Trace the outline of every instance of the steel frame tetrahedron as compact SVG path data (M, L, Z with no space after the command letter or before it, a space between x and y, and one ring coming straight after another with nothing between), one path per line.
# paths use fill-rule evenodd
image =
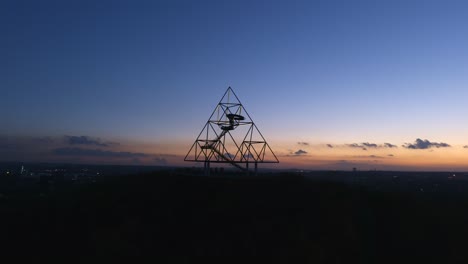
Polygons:
M234 92L230 86L226 91L195 141L185 157L184 161L199 162L205 162L205 169L209 168L209 163L228 163L242 170L247 171L250 163L254 163L257 170L257 163L279 163L278 159Z

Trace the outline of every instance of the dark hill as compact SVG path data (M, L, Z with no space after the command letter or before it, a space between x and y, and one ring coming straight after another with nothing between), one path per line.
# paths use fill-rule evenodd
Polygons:
M112 178L105 181L86 185L63 186L52 191L45 191L40 187L5 194L0 198L1 238L3 252L14 254L32 256L37 259L65 256L79 262L88 262L93 260L111 262L121 261L123 257L153 257L159 255L199 256L213 255L220 256L240 255L245 256L277 256L286 260L291 256L297 256L312 263L465 263L468 229L468 198L462 195L373 192L336 183L310 181L294 175L247 177L232 176L210 177L173 175L163 172Z

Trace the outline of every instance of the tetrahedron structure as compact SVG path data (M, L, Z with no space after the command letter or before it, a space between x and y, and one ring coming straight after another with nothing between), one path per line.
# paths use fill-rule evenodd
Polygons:
M256 171L258 163L277 163L279 162L276 156L234 92L230 86L226 91L211 115L187 154L184 161L205 162L205 170L210 167L210 163L228 163L244 171L248 171L250 162L254 164Z

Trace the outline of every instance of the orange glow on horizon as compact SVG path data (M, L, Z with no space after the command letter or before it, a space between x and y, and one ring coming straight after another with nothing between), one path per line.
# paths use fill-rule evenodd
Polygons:
M365 150L358 147L350 147L348 143L333 144L278 141L271 141L267 140L280 162L279 164L261 164L259 168L272 168L285 169L289 168L311 170L351 170L355 167L359 170L413 170L430 171L434 170L455 171L468 171L468 148L464 148L463 145L453 145L447 148L409 149L403 147L401 143L391 148L383 147L383 143L376 147L369 147ZM193 143L191 140L140 141L124 140L116 139L120 144L102 150L104 151L138 153L143 154L141 157L129 158L82 157L80 162L108 164L162 165L173 166L198 167L203 165L195 162L184 162L184 158ZM68 157L62 157L59 161L69 162L75 160ZM94 149L97 147L91 146L82 148Z

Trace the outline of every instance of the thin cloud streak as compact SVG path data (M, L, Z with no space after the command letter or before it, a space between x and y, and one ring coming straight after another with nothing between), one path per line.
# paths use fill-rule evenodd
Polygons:
M360 158L358 159L367 158L379 159L383 159L386 157L375 155L359 155L355 156L351 156L354 158Z
M83 157L81 156L88 157L107 157L128 158L147 157L150 155L145 153L125 152L109 151L105 150L95 149L86 149L73 147L71 148L66 147L64 148L57 148L52 151L53 154L60 156L68 156Z
M66 141L69 145L90 145L95 146L108 147L111 145L113 145L117 143L107 142L102 142L99 138L95 138L95 139L88 136L73 136L65 135L64 137Z
M361 143L357 143L347 144L344 145L351 148L360 148L363 150L371 149L390 148L397 148L397 145L392 144L387 142L383 144L380 144L365 142Z

